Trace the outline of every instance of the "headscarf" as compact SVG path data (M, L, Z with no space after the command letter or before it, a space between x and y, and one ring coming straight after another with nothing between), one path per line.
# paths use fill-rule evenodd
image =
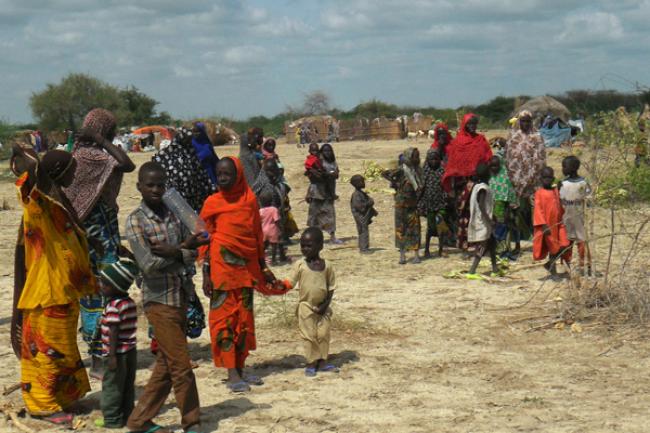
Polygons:
M440 149L439 136L440 132L444 131L451 139L451 135L447 125L442 122L440 122L435 125L434 130L434 141L431 146L432 149ZM445 155L441 155L443 158L448 152L448 147L450 143L447 143L447 146L444 151Z
M456 136L447 147L448 160L446 165L442 183L446 191L450 191L450 184L451 178L458 177L468 177L474 175L477 167L479 163L487 163L492 156L492 151L488 142L484 135L478 133L474 136L467 132L465 128L468 122L474 117L479 117L472 113L468 113L463 117L460 129Z
M404 157L404 164L402 165L402 169L407 180L412 185L413 189L417 191L419 189L423 186L423 180L422 169L419 165L414 167L412 164L412 158L415 151L418 151L418 149L412 147L409 148L403 153Z
M277 183L272 183L263 167L256 180L251 188L258 199L265 192L271 193L272 199L271 205L282 212L284 207L284 195L285 197L284 184L278 179Z
M246 181L240 160L235 157L227 157L234 163L236 171L236 181L232 188L227 191L220 191L207 198L200 215L205 222L211 239L209 245L200 248L200 254L203 259L208 251L211 267L211 280L216 290L233 290L246 287L260 289L264 287L264 277L260 267L259 260L264 257L264 244L258 205L256 197Z
M243 167L245 178L249 185L253 185L261 170L260 164L255 154L255 150L249 146L249 140L256 137L256 133L261 130L258 128L252 128L247 132L249 133L244 135L240 141L240 147L239 158Z
M191 130L182 127L177 129L174 137L170 145L156 153L152 158L152 161L158 162L165 170L167 174L167 187L176 189L185 199L192 208L196 211L200 211L206 198L214 192L214 188L209 177L207 172L202 165L197 156L193 145L188 145L187 140L192 134Z
M423 215L427 215L431 212L435 212L439 211L447 206L447 197L441 185L441 180L444 173L444 167L440 166L436 169L433 169L427 162L433 153L438 153L438 149L429 149L427 152L427 157L425 160L423 170L423 188L422 195L418 204L418 209Z
M518 197L523 198L527 198L533 195L541 183L541 172L546 164L546 151L543 139L537 130L533 128L529 133L525 133L519 128L511 132L506 145L506 156L505 160L508 174ZM523 112L517 117L521 118L527 112Z
M216 174L216 165L218 161L218 158L215 152L212 144L207 134L205 124L202 122L196 122L195 125L199 131L198 135L192 137L192 144L197 156L208 175L210 180L213 185L216 185L217 181Z
M71 202L80 220L84 221L100 198L110 208L117 209L117 201L123 177L122 173L115 170L119 163L96 143L76 140L73 156L77 163L74 179L71 185L63 191ZM83 128L90 128L98 132L103 138L108 139L110 134L115 130L116 120L112 113L100 108L90 110L83 122Z
M277 158L277 154L275 150L271 151L267 150L267 145L271 143L272 141L275 145L275 140L271 138L265 140L262 146L262 153L265 160L270 159L275 159Z

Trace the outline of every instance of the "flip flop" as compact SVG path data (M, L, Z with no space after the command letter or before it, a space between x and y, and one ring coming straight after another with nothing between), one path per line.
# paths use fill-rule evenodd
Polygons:
M317 375L317 371L315 367L309 367L305 368L305 376L310 377L314 377Z
M147 430L143 430L131 431L128 433L152 433L156 432L163 433L171 433L170 431L166 429L159 425L153 424Z
M233 383L227 383L227 386L230 391L234 393L242 393L249 392L251 389L248 383L242 380L242 381L237 382Z
M252 375L246 375L243 379L245 382L251 385L259 386L264 385L264 382L262 378L258 376Z
M340 369L334 365L330 364L326 364L326 365L318 369L319 372L324 372L339 373L340 371Z
M41 419L56 425L63 426L67 425L72 426L72 422L74 418L74 414L64 412L60 412L41 418Z

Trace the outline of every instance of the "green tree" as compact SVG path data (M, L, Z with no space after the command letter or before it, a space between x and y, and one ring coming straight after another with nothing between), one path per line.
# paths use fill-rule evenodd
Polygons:
M72 73L63 78L59 84L47 84L46 89L40 92L32 94L29 101L32 112L40 127L45 130L66 129L78 129L87 113L94 108L101 107L118 113L126 106L117 88L88 75Z
M135 86L130 86L125 89L119 91L119 96L123 99L124 105L116 115L120 120L120 124L131 125L140 125L154 123L157 117L155 108L158 102L154 99L141 92Z

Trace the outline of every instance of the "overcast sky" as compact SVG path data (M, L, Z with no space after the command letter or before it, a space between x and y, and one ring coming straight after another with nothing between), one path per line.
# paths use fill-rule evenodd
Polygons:
M117 0L0 0L0 118L16 122L31 121L28 96L71 72L85 72L118 86L134 85L160 102L159 109L183 118L199 115L221 115L241 118L256 114L275 115L289 104L299 104L303 93L321 89L330 95L335 106L346 109L373 97L398 104L449 106L482 102L498 95L553 93L575 88L632 90L618 78L600 79L610 73L650 85L650 0L411 0L212 0L142 0L130 2Z

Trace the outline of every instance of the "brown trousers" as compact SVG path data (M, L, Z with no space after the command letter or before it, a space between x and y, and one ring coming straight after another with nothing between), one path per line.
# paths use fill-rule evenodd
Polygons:
M200 423L200 407L197 387L195 378L190 362L185 333L186 323L186 309L151 302L145 306L145 313L157 339L159 347L154 368L150 378L132 413L127 422L127 427L132 431L147 430L150 426L151 420L157 416L173 387L176 402L182 417L181 421L182 427L186 429Z

